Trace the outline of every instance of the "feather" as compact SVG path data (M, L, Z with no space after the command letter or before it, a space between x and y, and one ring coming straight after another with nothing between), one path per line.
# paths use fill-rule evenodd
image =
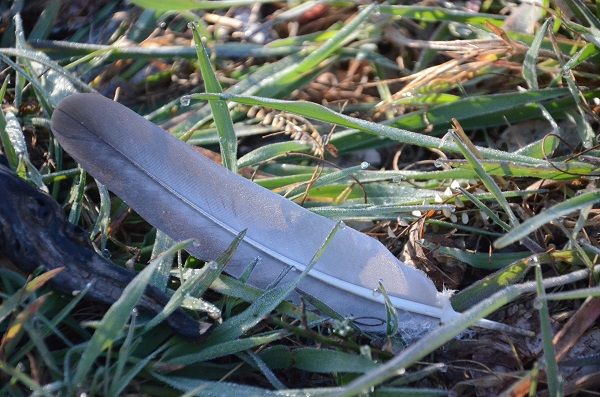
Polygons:
M255 258L261 257L248 282L264 289L288 269L292 269L282 280L288 281L303 270L335 224L332 220L313 213L294 203L231 172L200 154L191 147L122 105L96 94L76 94L65 99L53 112L51 128L63 148L93 176L121 198L151 224L176 240L192 238L197 242L187 248L190 253L203 260L215 259L241 230L247 229L247 234L226 269L229 274L238 277ZM418 328L429 328L431 324L457 315L450 306L448 295L437 291L433 283L424 273L401 262L378 241L349 227L343 227L337 232L319 261L299 285L299 289L317 298L342 315L355 317L366 329L373 318L385 321L386 313L383 296L376 292L381 281L392 303L398 310L400 321L410 320ZM381 322L376 322L376 328L381 331Z

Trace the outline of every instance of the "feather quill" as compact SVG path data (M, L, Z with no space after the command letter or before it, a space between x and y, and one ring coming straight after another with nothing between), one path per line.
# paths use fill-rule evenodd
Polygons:
M176 240L192 238L197 241L186 249L202 260L214 260L241 230L247 229L246 236L225 270L237 277L258 257L262 258L247 281L258 287L266 287L288 269L302 271L335 224L332 220L313 213L294 203L231 172L200 154L192 148L124 106L96 94L75 94L65 99L53 112L51 128L62 147L93 176L121 198L150 223ZM447 294L438 292L433 283L424 273L401 262L378 241L349 227L343 227L335 235L321 259L299 285L299 289L319 299L342 315L365 320L386 318L384 297L375 290L382 283L402 322L409 320L417 328L428 328L439 319L443 321L458 314L452 310ZM298 274L291 270L283 280L289 280Z

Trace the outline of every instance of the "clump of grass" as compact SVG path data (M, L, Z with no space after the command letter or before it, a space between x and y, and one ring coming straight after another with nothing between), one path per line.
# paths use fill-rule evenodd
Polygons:
M39 271L30 279L5 267L0 268L0 395L37 395L231 395L442 395L471 391L482 395L586 392L598 388L587 374L594 364L567 353L594 331L597 295L599 156L596 134L600 109L598 5L585 0L552 2L533 25L534 35L505 29L507 2L477 2L479 10L412 5L356 5L350 2L306 2L295 5L269 1L134 0L130 6L111 0L78 11L51 0L43 14L37 5L17 0L0 4L1 15L10 16L1 27L0 143L11 169L62 203L69 221L90 232L90 242L114 263L141 270L119 299L105 314L97 305L81 302L86 292L64 297L44 286L54 273ZM463 314L414 341L400 327L389 326L387 335L369 335L310 296L298 306L284 300L294 284L262 291L245 283L253 264L239 280L221 272L239 237L217 263L205 264L186 254L183 246L152 228L66 156L49 131L49 117L61 99L77 91L96 91L121 101L190 144L205 147L217 162L325 216L351 222L384 242L391 251L427 272L439 288L457 289L451 303ZM206 340L195 345L176 336L160 321L181 304L198 312L209 312L219 328ZM148 283L173 295L164 312L151 319L132 310ZM464 331L486 316L539 334L541 342L507 334Z

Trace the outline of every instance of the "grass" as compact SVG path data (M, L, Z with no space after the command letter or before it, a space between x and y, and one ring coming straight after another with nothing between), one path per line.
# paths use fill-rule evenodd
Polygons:
M31 276L0 267L0 395L91 396L130 394L153 396L185 395L294 396L437 396L450 394L511 395L590 393L598 389L595 361L558 357L555 348L572 338L571 348L584 357L600 353L584 341L598 333L591 320L574 336L567 317L599 316L587 303L598 296L598 217L600 157L596 135L599 125L600 5L590 1L545 2L545 13L528 32L503 31L508 2L483 1L477 10L432 6L320 1L291 2L253 1L132 0L133 6L114 0L76 10L51 0L44 13L33 4L16 0L0 4L5 23L0 28L0 103L0 143L11 169L60 202L69 221L89 232L90 243L117 265L132 267L140 272L110 309L85 301L85 290L71 297L55 293L46 283L56 274L40 268ZM147 223L76 165L54 139L48 125L53 109L69 94L95 91L118 100L191 145L205 147L228 168L324 216L349 223L379 239L394 253L427 272L438 288L456 289L451 303L463 313L415 339L389 311L387 335L370 335L308 295L300 307L284 300L300 279L262 291L246 283L250 270L238 280L222 273L243 232L217 261L206 264L186 254L184 247ZM194 344L175 335L162 320L180 305L216 329L206 340ZM133 310L147 283L172 295L163 312L152 318ZM486 317L534 332L540 339L468 328Z

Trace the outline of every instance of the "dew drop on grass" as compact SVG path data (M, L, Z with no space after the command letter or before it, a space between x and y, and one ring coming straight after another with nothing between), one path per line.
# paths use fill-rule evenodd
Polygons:
M187 27L190 29L195 29L196 25L196 23L192 21L191 21L187 23Z
M363 170L365 170L371 165L367 162L365 161L360 164L360 168Z
M208 265L210 269L215 270L219 269L218 268L218 263L214 261L210 261Z
M442 168L444 165L444 160L439 158L434 161L434 166L437 168Z
M161 21L159 24L160 29L164 29L163 30L167 28L167 23L165 21Z
M540 310L542 307L543 306L541 301L539 299L535 299L533 303L533 308L537 310Z
M185 107L190 105L191 99L191 97L187 95L185 95L180 98L180 102L181 106Z

